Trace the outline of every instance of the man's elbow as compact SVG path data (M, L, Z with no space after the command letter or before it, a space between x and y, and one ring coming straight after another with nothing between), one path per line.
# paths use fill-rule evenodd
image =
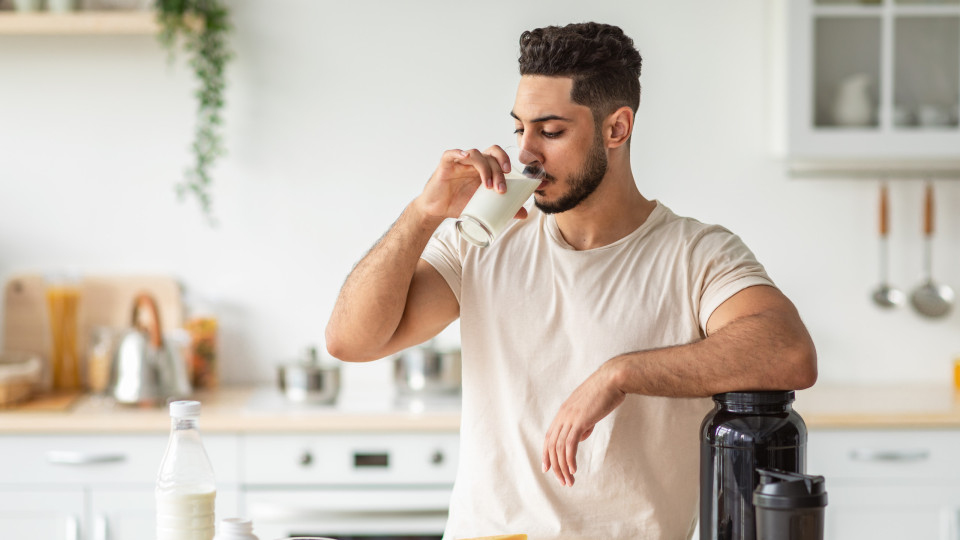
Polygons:
M796 390L801 390L812 387L816 383L818 376L816 348L808 337L795 347L791 354L792 360L792 367L789 387Z
M347 362L358 362L363 361L352 348L347 340L343 339L343 332L339 332L333 323L328 323L325 330L325 342L327 353L334 358Z

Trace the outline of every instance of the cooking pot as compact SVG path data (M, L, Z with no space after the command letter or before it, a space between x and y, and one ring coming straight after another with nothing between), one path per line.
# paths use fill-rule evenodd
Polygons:
M182 357L175 347L170 347L165 343L161 333L160 315L156 302L150 295L143 293L135 297L131 319L131 328L125 331L119 341L112 359L110 380L108 391L119 403L141 405L161 405L172 399L188 397L192 391Z
M278 380L279 388L291 401L318 404L329 404L334 402L338 397L340 385L340 372L339 363L321 362L316 348L312 347L307 350L306 357L301 361L289 364L283 364L278 367Z
M461 352L459 348L442 349L436 347L432 342L404 350L395 357L394 379L398 392L402 394L447 394L460 392L461 387Z

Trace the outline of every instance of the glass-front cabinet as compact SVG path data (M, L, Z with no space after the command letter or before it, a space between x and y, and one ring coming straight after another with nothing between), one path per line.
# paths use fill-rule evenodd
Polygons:
M855 160L878 163L891 160L936 160L960 162L960 0L790 0L788 16L788 101L789 109L788 148L791 159L812 160Z

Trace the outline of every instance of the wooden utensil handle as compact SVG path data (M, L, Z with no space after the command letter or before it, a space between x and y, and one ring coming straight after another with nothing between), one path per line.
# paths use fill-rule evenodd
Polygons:
M161 325L158 306L152 296L146 293L140 293L135 297L131 319L131 323L133 327L143 329L148 333L151 344L158 348L162 346L162 342ZM145 308L149 310L150 314L150 322L148 326L144 327L140 324L139 315L140 308Z
M933 185L931 182L927 182L925 189L924 218L924 232L926 236L932 236L934 229L934 198Z
M879 215L879 232L881 237L886 237L888 233L888 193L887 184L882 184L880 192Z

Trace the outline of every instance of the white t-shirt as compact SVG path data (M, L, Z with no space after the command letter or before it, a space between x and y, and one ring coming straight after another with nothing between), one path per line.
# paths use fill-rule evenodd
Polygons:
M526 220L515 220L489 248L478 248L461 240L450 219L441 226L421 256L443 275L459 301L463 373L463 394L459 467L444 539L526 532L532 540L573 539L677 539L691 536L698 518L699 425L712 405L710 398L683 399L633 395L599 424L578 450L576 482L571 488L560 485L552 472L542 473L541 455L545 434L564 400L604 362L622 353L686 344L703 339L707 320L716 307L738 291L753 285L773 285L763 268L739 238L724 228L680 217L659 203L641 227L610 245L578 252L563 240L554 217L533 209Z

